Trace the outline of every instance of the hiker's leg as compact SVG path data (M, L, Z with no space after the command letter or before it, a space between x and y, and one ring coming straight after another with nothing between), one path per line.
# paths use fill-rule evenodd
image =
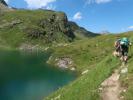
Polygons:
M128 60L128 56L125 56L124 59L125 62L129 61Z
M120 57L121 55L120 51L120 47L117 47L113 53L114 56L116 57Z
M118 52L118 57L121 57L121 51Z
M124 60L124 56L121 56L120 60L123 62Z
M126 46L124 52L124 61L127 62L128 60L128 46Z
M119 55L119 53L115 51L114 50L113 55L116 57L120 56Z
M120 59L123 63L124 59L124 50L122 49L121 53L121 57Z
M116 51L114 51L113 54L113 56L117 57L116 56Z
M128 58L128 52L125 52L124 60L127 64Z

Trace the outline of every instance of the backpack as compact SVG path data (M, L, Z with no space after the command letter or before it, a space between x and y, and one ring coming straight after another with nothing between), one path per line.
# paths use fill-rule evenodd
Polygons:
M129 46L129 42L128 38L122 38L120 42L121 45Z

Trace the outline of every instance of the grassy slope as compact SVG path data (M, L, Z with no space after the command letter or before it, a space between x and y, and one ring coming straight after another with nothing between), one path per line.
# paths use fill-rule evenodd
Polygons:
M8 23L9 22L13 22L11 21L19 19L23 21L24 19L25 23L24 21L23 25L21 24L12 28L7 28L9 27L0 30L0 33L1 41L10 46L15 47L16 47L22 43L26 42L29 40L24 36L24 32L22 31L20 31L19 27L23 27L27 26L31 24L30 20L29 20L30 18L35 20L36 22L36 19L39 19L35 17L37 16L35 16L33 15L37 13L33 12L32 13L30 11L16 11L14 12L9 12L3 15L0 19L1 20L2 20L6 19ZM41 17L44 15L40 13L39 17L40 16ZM30 13L32 14L30 14L27 16L28 13Z
M27 37L25 32L23 31L28 27L38 27L39 29L39 21L45 19L50 19L48 18L54 14L56 14L60 16L61 17L65 14L61 12L59 12L39 10L32 11L28 10L15 10L17 11L6 12L2 15L0 15L0 21L1 25L7 24L12 22L13 21L21 20L19 21L23 22L18 24L11 27L10 26L10 25L6 27L0 29L0 46L13 47L18 47L23 43L30 43L34 45L38 45L43 46L48 44L45 43L45 39L32 39ZM65 35L62 34L64 33L58 33L57 35L56 33L57 40L61 42L66 42L67 40L67 36L65 39Z
M106 58L101 62L95 65L96 66L92 66L90 67L94 67L94 68L90 70L87 74L84 75L79 77L77 80L65 87L59 90L52 95L45 99L47 100L51 100L51 98L59 97L57 96L59 95L61 96L60 100L100 100L100 98L98 94L98 88L102 81L110 75L113 69L118 66L118 63L116 59L115 60L111 57L112 58L108 57ZM112 65L113 62L113 67Z
M121 79L122 86L126 89L126 92L121 94L124 96L124 100L133 100L133 46L130 48L129 55L131 57L128 63L128 73L122 76ZM133 41L133 36L132 33L133 35L133 31L130 35L131 40Z
M52 11L48 10L15 10L13 11L5 12L2 14L0 14L0 43L0 47L2 46L3 49L3 46L8 47L19 47L23 44L25 43L26 44L30 43L32 45L39 45L40 47L47 46L49 42L49 46L53 42L57 44L62 43L67 43L72 40L72 36L66 36L69 34L64 33L68 27L65 26L67 22L66 23L67 19L65 13L61 12ZM33 33L35 32L35 28L38 32L43 31L46 33L44 37L37 38L28 37L28 33ZM52 22L50 22L50 21L53 16L54 14L56 17L56 19ZM19 23L13 25L9 25L14 21ZM81 35L77 37L74 39L76 39L79 37L85 38ZM79 28L79 26L76 27ZM74 29L72 30L77 30L75 29ZM2 29L1 27L2 25ZM81 32L80 34L82 34Z
M70 57L74 60L76 67L77 65L77 70L81 72L88 69L89 71L88 73L84 75L80 75L78 79L66 86L60 89L59 90L48 97L47 96L46 100L52 100L52 98L56 98L56 97L60 96L60 100L100 100L99 94L98 92L98 88L102 81L104 80L112 73L113 69L118 67L119 65L120 67L120 61L111 55L113 50L112 48L114 40L118 37L120 36L121 37L126 36L133 40L133 35L132 37L133 32L129 32L129 33L118 35L105 35L97 37L92 39L79 41L70 45L66 47L59 47L55 49L55 54L54 52L53 57L59 57L66 56ZM133 88L132 89L133 82L131 82L133 74L132 73L133 70L132 63L133 65L132 60L133 58L131 58L129 64L129 72L126 77L128 76L129 78L128 85L126 82L128 81L124 81L123 85L124 84L126 84L128 88L128 90L125 95L126 100L132 100ZM121 80L126 80L123 77Z
M125 100L133 100L133 58L131 58L129 62L128 69L128 73L127 74L122 76L121 79L122 86L127 90L124 94L123 92L122 94L125 98ZM132 52L133 52L133 51L132 50Z
M113 43L116 38L116 36L112 35L102 35L104 36L99 36L95 38L90 39L86 39L74 42L68 46L64 47L53 48L54 50L53 57L59 57L66 56L66 55L71 58L72 58L77 68L77 71L81 72L88 69L89 73L79 77L78 79L61 89L49 96L47 99L50 99L55 97L59 95L61 95L61 100L98 100L99 98L98 92L97 90L102 81L110 75L113 69L119 65L119 61L116 59L112 58L111 54L113 50L112 45L113 47ZM5 27L4 29L0 29L0 48L3 49L9 49L13 47L15 48L19 46L23 43L29 43L35 45L39 45L44 48L44 41L40 39L33 40L26 38L23 31L20 31L20 28L24 28L26 26L32 25L32 24L36 25L38 21L39 20L45 17L49 17L47 16L52 13L48 12L43 13L45 12L39 10L34 12L35 11L29 11L23 10L21 11L9 12L0 17L0 21L4 19L6 19L9 23L10 21L19 19L23 21L23 24L20 24L11 28ZM132 63L133 58L131 58L129 62L129 70L128 74L122 77L121 81L123 82L123 86L127 87L128 88L127 92L123 95L125 96L126 100L132 100L133 88L133 82L131 81L133 76L133 61ZM133 32L123 35L119 35L122 36L126 36L130 37L131 40L133 40L133 35L132 37ZM50 62L54 62L54 58L53 59L53 61ZM36 16L33 15L38 15ZM133 48L132 51L133 53Z

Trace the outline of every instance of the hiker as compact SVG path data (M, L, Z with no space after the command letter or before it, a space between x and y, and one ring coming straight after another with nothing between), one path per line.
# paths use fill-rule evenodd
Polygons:
M131 45L131 43L128 38L124 37L125 38L119 39L115 42L116 51L114 51L118 53L115 55L121 57L121 59L120 57L121 61L127 62L128 58L129 45L130 47Z
M114 44L115 50L113 54L115 55L113 56L120 57L121 53L120 43L121 39L117 39Z
M129 45L130 47L132 45L128 38L125 37L121 39L120 44L121 56L121 60L125 62L127 62L128 58Z

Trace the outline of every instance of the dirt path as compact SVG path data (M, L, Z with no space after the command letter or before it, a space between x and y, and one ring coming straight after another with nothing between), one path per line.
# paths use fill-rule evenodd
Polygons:
M102 100L121 100L119 98L121 90L120 85L119 79L120 75L117 69L112 75L101 84L102 88L103 89L101 94Z

